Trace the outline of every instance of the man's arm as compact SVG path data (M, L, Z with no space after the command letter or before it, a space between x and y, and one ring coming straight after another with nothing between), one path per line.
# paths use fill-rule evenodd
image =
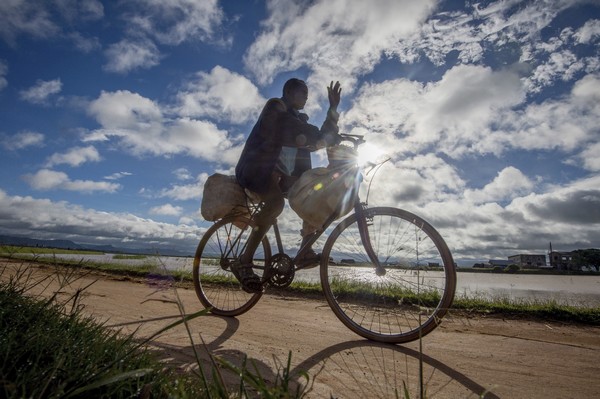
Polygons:
M312 151L331 145L335 144L338 130L337 121L337 115L328 115L320 130L318 127L303 121L291 114L287 112L279 115L278 126L282 145L286 146L302 148L307 148Z

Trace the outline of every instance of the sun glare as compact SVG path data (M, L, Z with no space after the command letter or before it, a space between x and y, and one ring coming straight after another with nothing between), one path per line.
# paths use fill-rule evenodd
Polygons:
M371 162L376 162L385 155L385 151L379 147L376 146L370 143L365 143L359 147L358 152L358 165L364 166Z

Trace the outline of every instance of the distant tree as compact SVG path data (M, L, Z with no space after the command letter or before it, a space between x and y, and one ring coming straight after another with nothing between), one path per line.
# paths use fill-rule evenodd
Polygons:
M593 267L598 273L600 270L600 249L585 249L583 250L577 250L572 252L573 257L572 259L573 263L579 271L584 266Z
M520 269L520 267L516 264L511 264L507 266L506 271L508 273L515 273L519 271Z

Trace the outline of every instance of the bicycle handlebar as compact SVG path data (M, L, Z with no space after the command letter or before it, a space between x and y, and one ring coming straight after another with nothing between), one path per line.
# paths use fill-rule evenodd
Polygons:
M338 135L342 138L342 141L348 141L352 143L355 149L357 149L359 145L360 145L366 142L363 135L342 134Z

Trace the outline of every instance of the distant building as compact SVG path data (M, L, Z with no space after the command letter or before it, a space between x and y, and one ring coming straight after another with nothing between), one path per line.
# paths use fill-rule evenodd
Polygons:
M510 256L508 258L510 264L515 264L521 267L530 268L546 267L546 255L542 254L541 255L537 254L520 254L516 255Z
M573 265L573 256L572 252L568 252L550 251L549 254L550 261L550 265L558 270L569 270Z

